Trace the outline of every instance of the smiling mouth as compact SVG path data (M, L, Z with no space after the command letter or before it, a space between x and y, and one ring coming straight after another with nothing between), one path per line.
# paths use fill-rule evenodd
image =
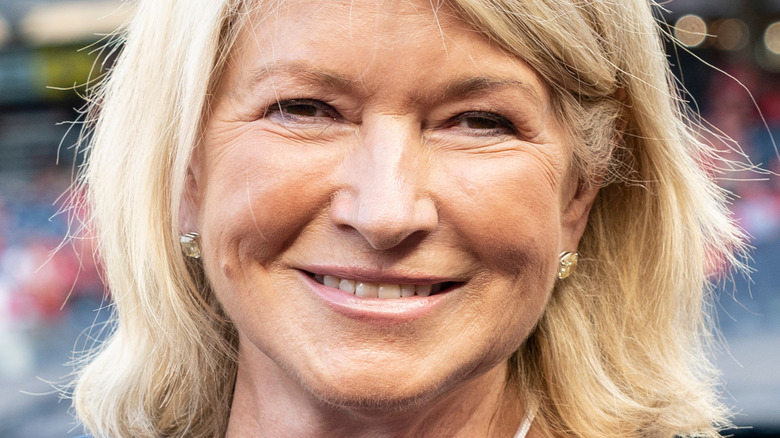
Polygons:
M337 289L362 298L379 298L388 299L407 298L417 296L422 297L426 297L444 292L460 284L459 282L444 282L432 284L404 284L374 283L326 275L307 273L308 276L318 283L325 286Z

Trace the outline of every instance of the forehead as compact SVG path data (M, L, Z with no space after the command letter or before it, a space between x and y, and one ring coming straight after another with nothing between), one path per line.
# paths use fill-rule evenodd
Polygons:
M438 25L461 21L449 4L440 1L435 3L425 0L314 0L286 0L273 2L256 2L250 9L248 16L254 23L275 25L279 31L291 30L301 25L309 27L313 24L320 24L331 29L334 25L346 33L331 35L334 41L350 36L350 31L361 31L362 26L368 24L373 26L382 33L388 32L402 35L404 29L410 28L432 30L438 34ZM392 22L384 19L389 16L393 16ZM427 24L433 24L434 28L427 28Z
M391 0L315 1L290 0L280 3L258 6L245 17L229 67L232 85L241 88L249 87L272 74L296 75L340 87L360 88L373 93L372 86L390 90L392 84L407 84L439 78L463 76L464 81L491 83L523 83L538 101L547 99L547 89L538 76L522 59L508 54L490 42L446 4L412 0Z

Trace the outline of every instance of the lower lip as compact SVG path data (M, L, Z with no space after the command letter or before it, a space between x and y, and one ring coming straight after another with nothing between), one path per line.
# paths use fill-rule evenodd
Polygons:
M300 274L314 293L325 302L330 309L338 313L353 319L368 320L379 322L384 321L393 323L409 321L422 318L429 314L444 303L453 290L451 287L447 292L425 297L418 296L393 299L371 298L364 298L333 288L322 285L306 274L302 272Z

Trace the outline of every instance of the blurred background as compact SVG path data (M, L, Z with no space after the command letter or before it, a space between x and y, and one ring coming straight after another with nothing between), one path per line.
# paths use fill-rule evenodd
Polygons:
M94 63L101 38L125 21L133 9L124 2L100 0L0 0L0 438L76 436L83 432L72 417L69 400L57 391L70 381L72 351L86 349L101 332L89 327L107 320L105 292L93 259L91 241L79 233L77 220L72 226L68 214L59 214L65 193L82 158L73 148L79 127L69 123L77 119L85 82L99 75L103 66ZM691 108L720 130L701 134L715 141L723 134L737 141L755 164L780 174L780 164L772 139L780 140L780 0L673 0L660 2L659 17L668 24L668 31L686 45L686 50L669 46L669 59L686 90ZM734 421L741 428L728 432L738 436L780 436L780 177L769 177L766 173L742 171L716 175L722 185L735 194L731 207L741 225L752 237L751 279L739 277L719 284L716 303L718 320L725 342L715 358L723 373L725 398L739 411ZM68 233L74 236L73 241L54 252ZM732 151L726 157L741 159ZM73 211L72 218L84 213Z

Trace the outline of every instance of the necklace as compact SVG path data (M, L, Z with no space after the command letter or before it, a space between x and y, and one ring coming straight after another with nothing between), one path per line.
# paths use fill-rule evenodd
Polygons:
M525 438L530 428L535 417L535 411L532 409L527 412L522 421L519 428L513 438Z

